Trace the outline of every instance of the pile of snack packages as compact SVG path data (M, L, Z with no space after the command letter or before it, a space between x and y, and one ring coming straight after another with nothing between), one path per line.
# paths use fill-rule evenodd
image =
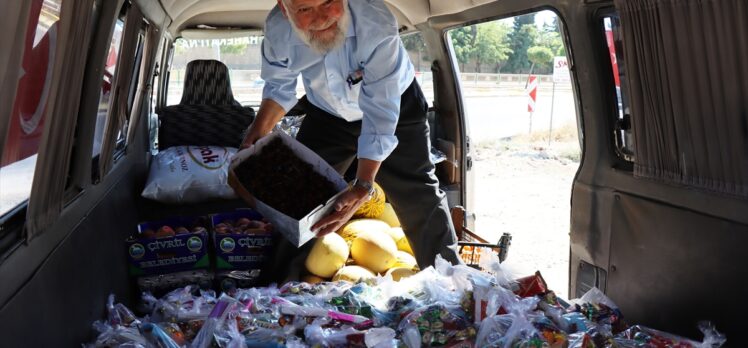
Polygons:
M494 253L486 251L481 257L481 271L464 265L452 265L437 256L434 265L397 282L390 275L380 276L356 283L345 281L311 283L291 282L278 287L237 288L218 295L213 290L199 290L189 286L172 291L159 299L145 291L138 309L144 316L136 316L132 311L109 296L107 318L92 324L99 336L88 347L414 347L442 346L447 347L719 347L726 339L708 324L702 324L703 341L699 342L641 326L628 326L617 306L595 287L580 298L568 302L559 298L548 288L540 273L518 279L510 279Z

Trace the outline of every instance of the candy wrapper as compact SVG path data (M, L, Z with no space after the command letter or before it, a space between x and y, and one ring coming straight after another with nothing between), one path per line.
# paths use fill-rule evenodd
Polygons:
M299 116L291 116L283 117L277 125L278 128L295 139L306 115L301 115Z
M477 333L466 313L458 306L451 306L440 304L434 304L417 310L408 315L401 323L398 330L402 333L402 340L409 348L420 347L443 346L460 346L461 343L466 347L472 346L472 343Z
M547 343L549 348L565 348L568 343L568 339L567 334L556 325L552 320L541 313L538 313L530 316L532 325L538 332L541 338Z
M512 285L512 291L519 296L524 298L534 296L541 295L549 291L546 283L539 271L537 271L534 275L517 279Z
M624 331L628 327L627 323L623 320L623 316L617 305L598 289L593 287L579 299L573 300L567 311L571 313L562 316L565 322L562 326L568 325L569 331L575 332L571 330L584 331L590 329L582 326L589 326L589 322L594 323L602 332L609 331L614 334ZM579 313L588 321L582 321L578 314L569 314L572 313Z
M401 317L401 310L403 307L398 307L399 304L393 302L393 309L380 310L365 300L366 286L364 283L353 287L340 296L333 297L328 302L335 307L336 311L348 314L362 317L368 320L356 323L357 328L362 329L370 327L396 327ZM408 304L400 303L404 306Z
M152 323L144 323L139 326L140 333L148 340L149 347L162 348L180 348L180 346L162 329L157 325Z

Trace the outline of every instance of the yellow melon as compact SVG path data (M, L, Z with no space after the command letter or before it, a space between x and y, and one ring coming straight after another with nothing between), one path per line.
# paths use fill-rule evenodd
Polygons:
M315 284L326 281L326 280L322 278L312 274L306 274L308 275L304 275L301 279L301 281L311 284Z
M373 279L377 276L373 272L363 267L355 265L347 266L342 268L337 272L333 278L333 281L347 281L357 283L355 282L364 281L369 279Z
M389 236L394 240L397 246L398 250L401 250L413 255L413 252L407 239L401 227L392 227L386 231Z
M413 269L405 267L394 267L396 268L392 268L386 272L386 275L391 275L394 281L398 281L402 279L402 278L406 278L414 275L417 273Z
M392 227L401 227L400 221L399 220L391 204L386 202L383 213L377 218L385 222Z
M367 268L376 273L383 273L394 265L397 261L397 244L382 230L365 230L358 234L351 247L351 255L357 264Z
M403 229L399 227L393 227L385 230L385 231L393 240L397 244L400 239L405 238L405 235Z
M397 260L395 264L392 268L402 267L406 268L413 269L417 266L417 262L414 256L404 251L398 250L397 253Z
M361 205L354 215L355 218L379 218L383 213L385 209L385 204L386 198L384 192L380 186L376 183L374 183L374 193L370 200Z
M404 251L412 255L414 255L414 253L407 239L408 238L401 238L397 243L398 250Z
M357 236L363 231L374 231L383 232L390 228L385 222L379 220L371 219L355 219L357 220L352 220L343 226L338 232L348 243L349 247Z
M342 237L335 233L330 233L316 240L305 262L305 265L308 271L317 276L324 278L331 278L338 270L344 266L349 255L349 249L348 245Z

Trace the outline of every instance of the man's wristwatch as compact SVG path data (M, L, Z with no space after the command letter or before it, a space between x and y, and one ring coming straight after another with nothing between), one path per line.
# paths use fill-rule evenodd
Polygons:
M355 178L352 182L351 187L357 186L365 189L370 199L373 196L375 192L374 183L370 181L362 180Z

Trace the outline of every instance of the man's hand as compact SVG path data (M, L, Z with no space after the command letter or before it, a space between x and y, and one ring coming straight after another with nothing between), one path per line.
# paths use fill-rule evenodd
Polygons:
M258 140L271 132L273 128L285 114L285 111L282 106L271 99L264 99L261 104L254 122L250 126L241 144L240 149L249 148Z
M362 204L370 199L369 192L364 188L355 184L346 192L339 197L335 203L334 211L322 219L312 226L312 231L316 233L319 238L331 232L339 230L344 224L348 222ZM373 183L381 163L381 162L363 158L359 158L356 178Z
M256 127L250 126L241 144L240 149L245 149L251 147L255 142L269 133L265 131L261 131Z
M353 186L347 191L339 196L334 206L334 211L322 219L312 226L312 231L317 233L317 238L339 230L344 224L348 222L361 205L370 199L369 193L364 188L357 186Z

